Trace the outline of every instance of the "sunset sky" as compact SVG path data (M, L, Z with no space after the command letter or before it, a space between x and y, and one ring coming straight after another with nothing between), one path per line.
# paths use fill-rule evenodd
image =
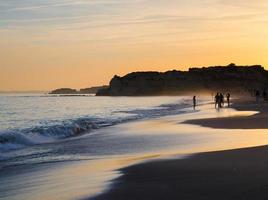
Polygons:
M149 70L162 71L174 69L184 70L192 66L223 65L233 62L241 65L262 64L268 68L268 0L262 0L112 0L0 0L0 90L49 90L61 87L81 88L98 85L107 84L114 74L121 75L134 71L145 71Z

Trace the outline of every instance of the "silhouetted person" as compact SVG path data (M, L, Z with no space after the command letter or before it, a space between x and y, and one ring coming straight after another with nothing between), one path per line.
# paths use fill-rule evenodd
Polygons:
M196 96L193 96L193 108L195 111L196 105Z
M219 93L217 93L214 98L215 106L216 109L218 104L219 98Z
M215 97L215 108L218 108L216 107L221 108L222 101L221 96L223 94L217 93Z
M224 104L224 96L221 92L220 95L220 109Z
M227 93L226 96L228 107L230 106L230 95L231 97L230 93Z
M256 90L256 91L255 95L256 99L257 104L259 102L260 94L259 90Z

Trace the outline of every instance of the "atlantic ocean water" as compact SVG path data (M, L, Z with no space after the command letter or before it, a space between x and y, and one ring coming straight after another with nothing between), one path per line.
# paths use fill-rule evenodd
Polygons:
M184 123L185 120L192 119L239 116L248 116L257 113L253 111L237 111L231 108L216 110L211 102L211 97L205 98L198 97L198 106L196 111L192 109L192 97L188 96L181 97L175 96L147 97L97 97L93 95L69 96L54 96L42 94L1 94L0 99L0 200L72 200L91 199L109 189L120 175L120 169L136 163L173 156L183 157L194 153L255 146L267 144L268 138L265 130L232 130L207 128Z
M114 125L140 119L148 119L168 115L178 114L184 112L182 109L191 106L191 98L187 97L97 97L93 95L69 96L65 96L38 94L0 94L0 160L9 160L15 157L20 157L27 148L33 146L38 149L39 145L53 143L70 138L78 138L84 135L94 134L95 130ZM37 155L37 160L41 158L40 152L34 152L32 151L26 155ZM17 163L20 159L16 159ZM24 163L23 158L21 161Z
M69 96L64 96L40 94L0 94L0 199L26 199L30 200L41 199L77 199L84 196L89 197L99 193L106 188L105 183L117 176L114 170L123 166L120 160L122 158L128 160L131 156L166 148L167 146L162 140L177 146L177 142L164 135L153 137L149 134L129 134L129 129L123 125L155 119L160 117L192 112L192 97L171 97L167 96L159 97L97 97L93 95ZM140 130L138 126L133 129Z

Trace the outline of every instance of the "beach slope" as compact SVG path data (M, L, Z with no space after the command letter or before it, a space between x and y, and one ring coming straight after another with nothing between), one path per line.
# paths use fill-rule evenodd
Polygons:
M106 199L106 200L125 199L132 200L153 199L157 200L170 199L183 199L187 200L196 199L223 199L221 200L230 199L240 200L251 199L268 199L268 145L261 147L249 148L243 149L222 151L197 154L188 158L179 160L169 160L150 162L133 166L123 169L124 175L120 178L109 192L95 198L95 200Z
M230 150L202 153L189 156L183 159L161 160L139 164L122 169L123 175L118 179L110 190L103 194L94 198L94 200L148 200L178 199L187 200L215 200L227 200L268 199L268 146L246 148ZM205 119L189 121L187 123L216 128L243 129L263 129L268 128L268 113L267 105L256 105L253 103L235 105L235 108L242 110L259 110L260 113L247 117Z
M228 117L218 118L200 119L188 120L183 123L189 124L198 125L200 126L221 129L268 129L268 104L263 102L258 104L254 102L237 102L231 107L234 108L240 111L258 111L258 113L250 116L242 116Z

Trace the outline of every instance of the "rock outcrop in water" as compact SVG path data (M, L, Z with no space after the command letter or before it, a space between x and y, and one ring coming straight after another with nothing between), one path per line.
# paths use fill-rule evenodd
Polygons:
M122 77L116 76L113 77L108 88L99 90L96 95L101 96L131 96L154 95L177 95L197 93L210 93L219 91L237 93L241 94L250 92L253 93L255 89L263 90L268 88L268 72L261 65L247 66L236 66L234 63L227 66L218 66L198 68L190 68L189 71L178 71L176 70L164 72L133 72Z
M60 89L56 89L50 92L50 94L77 94L77 90L69 88L58 88Z
M49 94L96 94L98 90L105 89L109 88L107 87L109 86L95 86L97 87L84 88L79 90L68 88L64 88L56 89L50 92Z

